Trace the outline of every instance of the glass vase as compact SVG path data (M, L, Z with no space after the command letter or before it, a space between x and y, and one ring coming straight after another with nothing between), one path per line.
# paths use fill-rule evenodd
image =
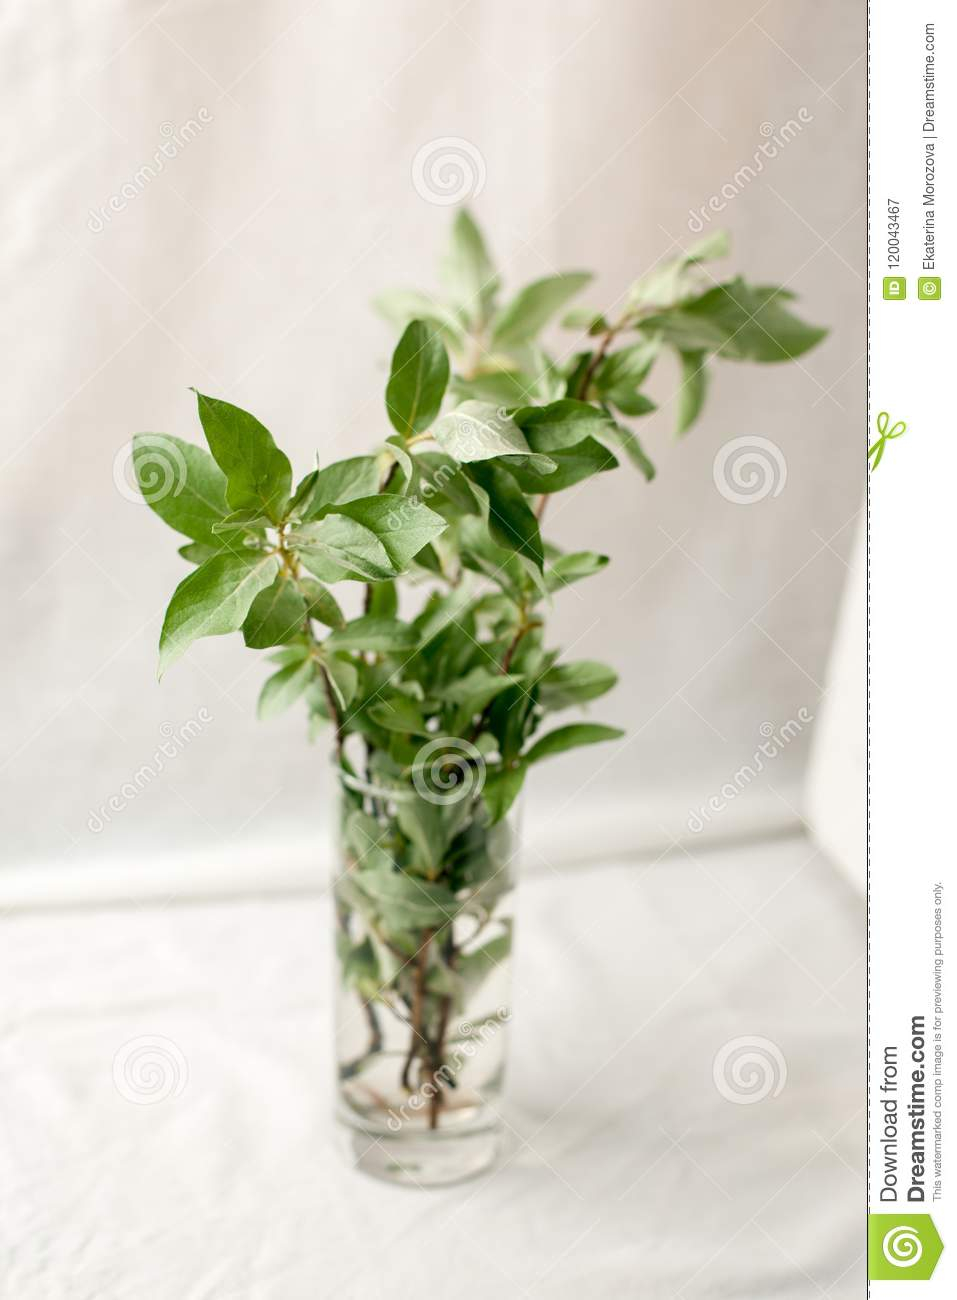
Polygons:
M511 901L518 843L517 812L495 821L482 794L483 767L468 754L435 743L439 758L418 767L409 778L368 782L339 772L339 862L334 884L336 971L336 1041L338 1117L348 1158L361 1170L381 1179L423 1187L454 1183L477 1174L495 1162L501 1127L498 1111L503 1079L509 1011L509 966L512 928Z

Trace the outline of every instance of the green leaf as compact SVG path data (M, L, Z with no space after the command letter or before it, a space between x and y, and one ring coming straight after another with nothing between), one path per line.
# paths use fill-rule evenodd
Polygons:
M732 360L749 360L768 363L786 361L802 355L823 339L828 331L805 324L785 306L792 296L774 286L749 286L740 277L683 304L680 309L645 321L644 329L660 329L665 339L683 350L705 349Z
M221 546L203 542L192 542L177 549L181 557L197 566L221 551Z
M317 471L300 504L300 518L305 522L318 518L324 510L333 505L345 503L375 493L379 485L379 470L374 456L360 456L333 463L324 469Z
M491 538L488 520L488 499L486 494L476 487L477 494L482 497L483 515L482 519L467 518L460 521L458 528L461 562L464 567L479 572L494 582L515 602L521 599L525 590L525 572L514 550L504 548Z
M443 452L437 451L418 451L415 458L420 470L420 480L419 493L427 503L432 502L437 508L442 505L450 506L455 516L479 513L479 507L471 488L457 461Z
M356 875L356 881L366 895L372 899L387 922L396 929L415 928L437 928L454 919L460 909L454 893L442 884L431 883L380 864L370 869L359 870Z
M384 493L357 499L334 508L334 514L326 518L343 516L354 521L374 534L387 554L394 569L392 573L378 575L379 579L395 576L395 572L405 571L416 554L441 534L447 527L446 521L439 515L414 499L391 493Z
M603 569L609 562L609 557L588 551L564 554L556 558L545 572L545 583L548 591L556 591L572 583L591 576Z
M301 557L304 564L321 582L334 582L350 579L366 582L386 580L395 577L399 571L374 531L341 513L329 513L319 521L305 524L289 535L289 542Z
M256 595L274 581L280 564L276 556L248 551L242 554L220 553L205 561L178 585L168 606L160 638L160 656L159 671L161 675L181 656L192 642L202 636L227 634L240 628Z
M456 351L461 351L465 341L465 334L461 323L450 309L426 295L414 290L397 289L385 292L373 300L374 308L395 328L403 328L412 320L417 319L426 321L435 326Z
M245 644L252 648L266 648L283 644L303 632L307 611L306 602L292 581L280 574L271 586L262 591L256 596L242 625L242 630Z
M413 626L394 619L371 615L363 615L347 623L344 628L332 631L323 644L330 649L382 653L410 652L418 644L418 635Z
M167 525L195 541L224 545L213 535L213 526L222 519L227 510L225 478L208 452L173 436L164 434L141 433L134 436L132 443L132 462L138 485L145 501Z
M335 654L325 656L323 665L338 707L342 711L348 710L358 690L359 674L355 664Z
M506 468L521 470L529 470L539 475L547 475L554 472L558 466L558 461L552 456L539 453L505 455L495 459L495 463Z
M527 769L524 763L520 762L515 765L488 771L482 794L493 824L502 820L510 810L523 785Z
M513 477L507 470L485 462L477 462L468 466L469 477L483 491L487 505L487 522L490 535L499 546L524 556L541 572L544 561L542 542L537 519L527 503L524 494Z
M256 508L245 508L240 510L232 511L221 520L212 526L212 532L218 536L235 532L260 532L272 522Z
M369 715L376 724L388 730L403 734L427 735L425 720L421 711L409 697L398 692L394 692L369 707Z
M703 406L706 394L708 378L706 367L706 353L700 350L688 351L678 351L681 368L681 383L676 400L676 433L680 435L688 431L697 419Z
M267 660L281 666L285 666L292 663L299 663L310 657L310 647L304 642L292 643L274 651L266 656Z
M477 992L486 979L507 959L511 951L511 927L509 922L504 922L505 929L472 951L462 954L457 966L457 972L464 986L465 995L470 996ZM521 784L521 769L510 769L511 773L520 772L519 788Z
M400 829L414 847L416 864L433 876L441 866L447 840L443 807L438 804L416 797L398 799L396 806L396 816Z
M485 666L477 666L461 677L444 687L441 693L443 702L458 706L466 719L483 710L496 696L522 680L520 675L502 673Z
M478 325L483 324L487 318L499 284L481 232L466 208L460 208L452 224L450 245L440 264L440 280L449 299L465 313L466 317Z
M657 266L632 285L627 296L628 308L655 306L667 310L700 291L700 276L694 273L699 264L725 256L729 252L730 242L726 232L718 230L710 233L692 245L686 252Z
M558 311L593 278L590 272L570 272L555 276L543 278L524 287L498 315L493 323L492 334L493 346L507 348L533 340Z
M531 387L522 401L549 402L556 400L565 393L564 369L551 359L538 343L530 342L509 347L507 357L497 359L498 366L507 361L506 369L515 369L530 377Z
M398 596L395 581L384 581L376 583L369 584L367 591L367 613L389 618L395 617L398 607Z
M571 309L562 319L561 323L563 328L574 330L584 330L589 334L593 336L606 332L611 327L604 315L592 308L580 306Z
M613 421L607 412L586 402L565 398L543 406L522 408L514 412L513 419L535 452L552 454L563 449L574 447L588 437L595 437Z
M620 389L631 391L643 383L658 356L660 344L656 337L645 338L605 357L595 374L595 382L599 392L605 395Z
M490 706L488 716L488 729L494 736L504 764L509 767L518 759L522 747L538 716L533 698L520 686L516 686L496 697Z
M618 681L617 674L610 667L597 661L579 660L553 666L540 677L538 683L539 690L538 697L540 703L545 709L554 711L586 702L602 695L614 687Z
M411 455L406 449L404 439L399 435L392 435L385 440L380 453L382 469L380 482L401 483L401 487L392 486L391 490L402 495L408 495L415 473L415 464Z
M701 350L707 353L718 353L727 340L727 331L719 323L699 314L690 313L676 308L660 315L647 318L639 328L652 327L665 343L680 350L688 351Z
M655 477L655 467L645 453L639 441L632 431L612 421L595 437L611 450L623 451L649 482Z
M420 320L414 320L406 328L394 352L390 377L386 390L386 406L389 419L398 433L408 437L428 430L439 412L449 377L449 361L444 345L433 329Z
M298 485L289 503L288 516L292 518L301 519L304 506L311 498L319 472L318 466L304 476Z
M320 582L310 578L300 578L298 586L307 603L308 616L331 628L341 628L345 626L346 621L341 609L331 592Z
M491 403L469 400L443 416L434 424L433 434L442 448L459 462L466 463L485 460L499 455L529 453L530 447L515 422Z
M426 646L454 623L458 623L467 613L475 598L469 589L468 584L464 582L443 594L436 593L415 619L413 625L417 630L422 648Z
M451 391L459 400L473 399L489 403L497 407L518 407L527 403L534 394L536 382L526 374L516 370L498 370L475 374L467 379L455 375L451 382Z
M371 936L367 936L356 944L351 944L347 936L341 930L336 937L337 954L340 961L342 987L356 989L363 1001L368 1001L374 998L383 982L377 955ZM345 1072L342 1077L349 1077L352 1070L359 1067L342 1067Z
M282 519L282 512L291 491L292 474L289 460L277 447L269 431L252 415L222 400L211 398L197 392L200 419L212 454L227 480L226 497L228 505L234 510L254 508L276 523Z
M643 416L654 412L657 408L655 403L643 393L634 391L624 388L618 388L606 394L605 400L617 407L619 411L628 416L635 417Z
M329 683L339 710L345 711L351 704L359 687L359 669L347 659L337 654L326 655L322 664L329 679Z
M719 229L709 233L689 247L684 254L684 259L687 264L695 264L707 261L718 260L728 255L731 250L731 244L730 237L727 231Z
M624 733L621 729L598 724L584 723L576 723L559 728L547 734L534 743L524 756L525 761L530 764L577 747L620 738Z
M391 865L392 860L387 851L386 844L391 832L373 817L360 809L355 809L347 816L343 829L343 838L345 846L352 855L357 866L364 866L377 864Z
M587 438L577 445L550 453L554 468L546 473L538 472L533 464L517 463L520 458L504 457L497 462L505 466L526 494L549 494L570 487L595 474L616 468L619 462L608 449L593 438Z
M287 709L304 693L314 674L314 663L308 659L299 663L290 664L280 669L265 681L257 705L257 715L261 721L276 716Z

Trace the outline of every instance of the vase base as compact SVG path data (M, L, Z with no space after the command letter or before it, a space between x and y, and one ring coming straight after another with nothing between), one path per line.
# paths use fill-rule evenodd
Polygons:
M412 1187L427 1188L447 1186L472 1179L491 1167L499 1154L499 1133L493 1127L470 1133L437 1133L403 1134L399 1136L377 1134L343 1125L340 1130L340 1142L347 1160L356 1169L379 1180Z

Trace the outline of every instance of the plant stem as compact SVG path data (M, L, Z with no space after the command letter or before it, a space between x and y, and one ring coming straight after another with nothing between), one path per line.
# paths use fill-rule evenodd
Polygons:
M504 655L500 669L501 675L507 675L510 669L513 658L522 639L537 624L533 621L528 621L523 610L523 619Z
M412 1021L410 1043L401 1076L402 1086L407 1090L411 1090L410 1072L414 1061L420 1050L420 1044L427 1044L424 1026L425 987L429 948L435 933L434 929L426 929L423 933L423 940L416 957L415 981L412 1010Z
M316 655L320 644L313 631L311 619L307 612L304 622L304 631L309 643L311 656L319 668L329 717L334 729L337 760L341 767L343 756L344 735L343 720L337 705L328 672ZM306 599L301 587L299 562L297 556L287 548L285 535L286 524L279 527L277 551L285 574Z
M577 400L586 401L589 388L599 367L607 354L609 347L620 332L636 318L634 313L627 312L614 324L609 326L602 336L583 373L574 395ZM535 513L540 524L543 518L549 497L543 493L539 500Z
M579 400L587 400L587 393L596 372L607 353L609 347L622 326L621 321L607 330L602 337L598 347L593 354L581 378L576 395Z
M362 1000L362 1009L368 1023L370 1033L369 1044L364 1053L355 1059L340 1066L339 1077L343 1080L353 1077L361 1071L367 1061L381 1052L383 1045L383 1034L375 1008L370 1000ZM337 922L343 934L349 938L349 926L348 911L337 903L335 909Z
M432 1094L430 1098L429 1117L429 1129L437 1129L440 1111L444 1101L443 1083L439 1081L439 1075L444 1063L445 1041L453 999L449 993L441 998L439 1019L437 1032L431 1046ZM444 958L450 969L454 969L456 956L453 931L450 925L444 946Z
M380 494L386 492L393 478L399 467L399 460L393 460L392 464L380 483L378 490ZM363 608L363 613L368 614L371 607L373 589L371 584L367 584L365 590Z
M338 764L342 767L344 746L343 725L326 667L320 663L319 668L328 712L334 727L336 757Z
M503 657L499 670L502 675L508 674L513 658L522 639L532 628L539 625L534 621L527 621L527 610L521 609L521 622ZM485 706L469 738L473 743L481 733L487 720L494 700Z

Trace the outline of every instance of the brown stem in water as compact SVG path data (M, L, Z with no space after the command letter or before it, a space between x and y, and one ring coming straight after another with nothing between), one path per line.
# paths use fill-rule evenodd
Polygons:
M359 1073L368 1060L379 1053L383 1046L383 1034L375 1008L370 1000L362 1000L362 1009L369 1027L369 1044L365 1051L357 1058L340 1066L340 1079L345 1080ZM349 936L349 927L348 912L338 904L335 909L338 924L344 935Z
M411 1037L401 1076L402 1087L411 1092L411 1083L410 1074L413 1063L423 1046L429 1046L424 1030L425 987L428 959L428 951L435 932L433 928L423 931L423 941L416 956L415 977L412 1010Z
M438 1127L440 1111L444 1101L443 1084L439 1077L444 1064L445 1042L453 1000L451 995L444 995L441 1000L441 1007L438 1028L431 1050L432 1089L429 1111L429 1127L434 1130ZM455 952L450 936L446 952L446 960L450 968L454 966Z

